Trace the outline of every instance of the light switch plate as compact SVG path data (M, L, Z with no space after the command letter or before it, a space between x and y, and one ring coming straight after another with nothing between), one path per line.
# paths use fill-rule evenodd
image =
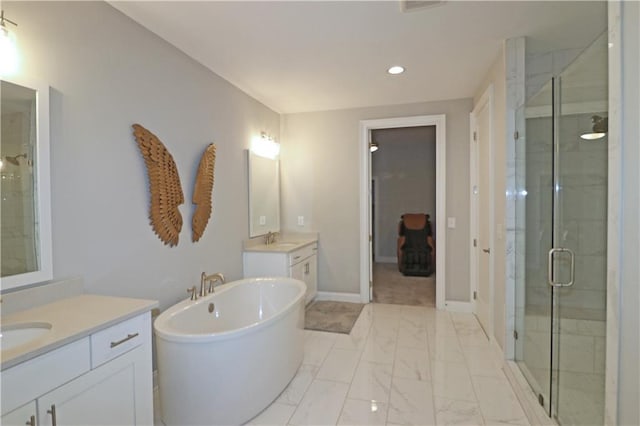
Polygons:
M259 220L259 224L261 225L265 225L266 223L266 216L262 215L263 216L260 216Z
M448 217L447 220L447 227L451 229L454 229L456 226L456 218L454 217Z
M298 226L304 226L304 216L298 216L298 221L297 219Z

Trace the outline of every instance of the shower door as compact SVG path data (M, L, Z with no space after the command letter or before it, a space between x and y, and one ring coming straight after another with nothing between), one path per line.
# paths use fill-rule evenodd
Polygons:
M519 334L516 340L516 361L537 395L546 412L562 425L602 425L604 421L604 387L606 292L607 160L606 118L607 114L607 57L606 36L602 36L588 48L560 74L529 99L524 109L517 111L517 121L523 134L516 147L518 197L516 203L516 293L517 297L516 328ZM595 130L599 122L600 138L586 140L582 136Z
M605 33L589 47L555 79L555 112L556 122L554 160L555 195L554 204L554 247L559 248L552 256L550 281L554 286L552 357L552 415L563 425L604 425L604 388L606 309L606 255L608 150L606 122L608 103L608 80L607 39Z
M518 137L516 143L516 156L517 160L516 177L517 192L516 197L516 344L515 359L548 415L551 415L551 402L552 306L553 292L548 283L548 254L553 246L554 193L554 122L553 118L554 98L554 81L549 81L529 101L526 106L517 111Z

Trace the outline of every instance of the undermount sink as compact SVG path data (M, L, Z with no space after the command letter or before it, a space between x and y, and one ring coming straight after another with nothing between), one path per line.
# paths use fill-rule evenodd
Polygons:
M11 349L26 344L43 336L51 330L52 326L50 323L42 322L30 322L28 323L20 323L7 325L0 328L0 346L3 351Z
M277 242L273 243L273 246L278 247L292 247L296 246L300 244L299 242Z

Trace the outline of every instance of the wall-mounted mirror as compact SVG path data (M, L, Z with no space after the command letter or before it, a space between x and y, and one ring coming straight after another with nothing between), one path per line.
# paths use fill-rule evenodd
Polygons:
M1 207L0 212L1 238L0 289L5 290L52 279L52 258L49 171L49 91L48 87L13 81L2 80L0 91L1 96L0 193Z
M260 156L248 150L249 187L249 234L251 238L273 232L280 232L280 195L279 162L277 159L273 159Z

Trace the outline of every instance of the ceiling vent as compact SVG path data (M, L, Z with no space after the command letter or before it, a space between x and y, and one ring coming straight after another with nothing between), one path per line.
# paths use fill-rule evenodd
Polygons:
M432 1L410 0L400 0L401 8L402 12L411 12L425 9L430 8L441 5L447 2L443 1Z

